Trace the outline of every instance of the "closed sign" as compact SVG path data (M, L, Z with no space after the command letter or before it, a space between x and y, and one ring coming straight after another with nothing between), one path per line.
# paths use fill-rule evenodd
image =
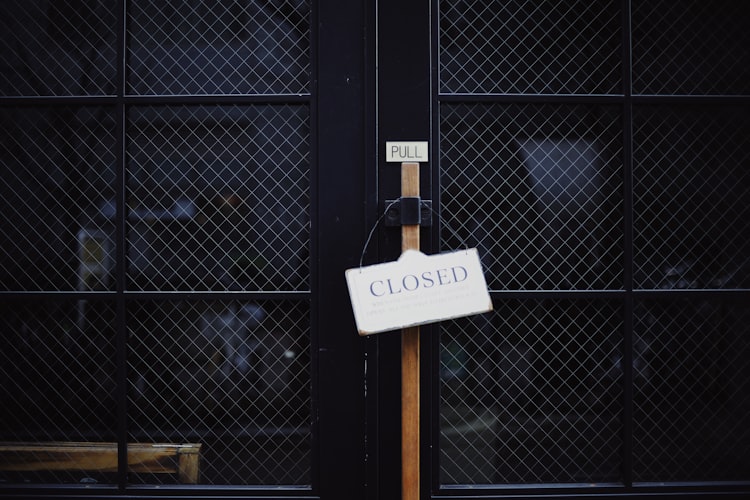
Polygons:
M492 305L476 248L428 256L416 250L406 250L397 261L360 268L346 270L346 278L356 323L360 335L364 335L414 326L491 311Z

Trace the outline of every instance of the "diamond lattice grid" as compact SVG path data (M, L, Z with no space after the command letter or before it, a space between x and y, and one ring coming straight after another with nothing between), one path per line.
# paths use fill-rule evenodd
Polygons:
M31 0L6 0L0 6L0 95L11 96L36 96L101 95L114 93L116 71L114 62L116 37L115 2L105 1L88 2L85 8L80 3Z
M636 343L643 347L644 354L635 368L634 404L634 476L638 481L741 480L750 474L750 418L750 339L748 306L744 303L670 301L637 302L634 329Z
M634 269L636 286L642 288L747 288L750 277L750 209L746 201L750 198L750 150L747 139L750 135L750 122L748 108L677 108L662 106L635 109L634 148Z
M444 248L457 248L466 244L479 247L490 289L587 289L621 287L621 148L615 110L574 106L552 107L528 105L515 106L475 104L477 105L441 105L441 219L444 224Z
M0 180L0 203L4 214L0 239L0 288L7 290L71 290L110 289L113 285L106 262L110 262L113 250L112 231L102 213L114 195L114 121L109 110L102 108L18 108L6 107L0 113L0 147L5 163L4 174Z
M731 0L713 0L709 2L672 2L667 0L651 1L633 1L632 15L633 35L633 88L636 93L647 94L750 94L750 32L747 28L750 24L750 10L744 2Z
M252 2L241 0L225 0L207 3L202 1L193 0L185 2L136 2L131 5L129 21L129 36L132 43L129 61L130 93L152 95L177 94L285 94L304 93L308 91L310 65L309 42L309 5L305 1L282 2Z
M51 302L45 301L29 304L21 304L11 301L1 304L2 316L0 328L7 335L0 357L0 441L7 442L94 441L114 441L116 428L114 306L106 301ZM24 470L0 473L2 480L11 482L78 483L84 478L95 477L100 481L104 478L96 472L79 470L46 471L42 470ZM12 464L14 459L6 455L2 458Z
M600 1L544 2L515 1L465 2L441 1L440 6L440 91L447 93L538 93L545 94L608 93L617 92L620 80L620 12L616 3Z
M141 289L281 290L308 290L309 206L309 130L307 107L290 105L245 107L220 107L139 108L132 112L130 171L129 253L131 286Z
M445 484L486 484L607 481L618 479L620 472L620 422L622 381L620 348L622 324L619 308L607 303L568 303L564 301L500 302L493 314L450 323L443 328L441 340L441 481Z
M184 302L144 303L133 309L129 326L131 355L129 359L130 405L133 411L131 439L137 441L202 442L201 483L209 484L310 484L310 466L308 453L310 448L309 327L307 306L299 303L262 301L258 302ZM137 480L156 484L170 479L160 475L145 475Z

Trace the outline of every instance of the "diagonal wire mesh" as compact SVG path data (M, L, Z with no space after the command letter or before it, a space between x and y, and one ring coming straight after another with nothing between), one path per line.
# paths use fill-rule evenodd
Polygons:
M622 313L616 304L597 302L549 301L496 301L496 311L489 315L447 323L441 330L441 395L440 472L442 484L484 484L615 481L620 479L622 369L621 365Z
M750 474L750 312L745 302L667 300L639 302L634 331L636 342L644 346L644 362L637 366L634 393L634 477L636 481L706 481L745 480Z
M130 334L129 380L131 389L128 395L133 416L129 438L135 442L184 442L201 444L201 484L310 485L311 407L309 380L309 311L307 305L299 302L202 302L196 302L140 302L130 310L128 329ZM153 484L174 481L169 476L144 474L139 477L131 477L131 481Z
M633 88L636 93L647 94L688 94L697 95L720 94L750 94L750 32L747 28L750 24L750 11L744 2L726 0L679 2L642 0L633 2L632 10L633 40Z
M3 2L0 11L0 96L26 96L111 95L115 93L116 2L104 0L90 2L84 7L80 1L61 2L38 0L9 0Z
M115 347L113 323L115 305L107 301L60 302L49 300L29 303L3 302L0 306L0 329L3 333L4 343L0 355L0 442L115 441L116 422L114 351ZM24 455L19 451L17 456L5 452L0 463L0 480L7 482L79 483L94 479L113 482L113 476L80 469L53 471L36 470L17 465L24 464Z
M446 93L529 93L556 94L617 93L620 85L620 62L621 14L617 1L582 1L540 2L525 1L499 2L440 1L439 9L440 34L439 39L440 91Z
M111 289L113 285L107 270L113 247L112 229L101 215L106 208L105 200L114 198L115 155L114 120L112 109L100 107L3 107L0 111L0 150L3 160L3 174L0 178L0 206L3 212L0 235L0 290L94 290Z
M154 444L201 443L200 483L219 485L311 485L310 297L298 300L208 301L209 292L310 292L310 113L308 104L202 105L163 104L145 107L127 99L135 95L235 94L304 94L310 91L310 10L307 2L244 1L200 2L101 2L4 2L0 10L0 96L70 96L69 105L37 98L1 107L0 128L3 174L0 178L0 205L4 214L0 236L0 290L11 292L1 303L0 328L9 343L0 351L0 441L37 444L117 441L123 435L114 431L125 418L130 443ZM48 461L4 454L0 463L0 483L119 483L116 465L103 468L63 451L68 470L46 471ZM186 482L168 461L142 466L134 457L127 482L143 484ZM202 301L145 300L138 291L203 291ZM116 41L125 41L125 75L118 75ZM127 383L116 384L117 359L128 359ZM62 300L52 293L19 300L18 295L29 291L77 293ZM126 353L117 352L116 333L127 331ZM124 76L126 99L115 99L118 78ZM124 220L124 241L114 237ZM127 392L128 407L117 404ZM124 193L124 207L114 202Z
M443 105L441 109L441 217L445 224L443 248L457 248L465 243L479 248L488 277L488 285L494 289L577 289L620 288L622 284L621 197L621 146L616 109L580 106L492 105Z
M621 111L600 106L487 104L493 96L481 96L476 104L440 104L441 249L478 246L497 311L492 314L441 325L440 482L446 485L619 482L632 473L634 482L734 481L748 478L748 308L744 291L750 287L748 145L748 109L741 98L718 106L695 100L696 105L633 105L631 151L622 151ZM621 94L621 74L632 72L632 94L677 95L748 95L750 79L749 11L742 2L719 0L712 2L632 2L632 12L620 12L620 2L439 2L439 90L444 94L524 94L531 100L541 94ZM570 290L624 290L631 269L635 289L663 289L656 300L612 303L602 300L564 300ZM632 357L633 448L631 457L620 438L625 422L623 361ZM558 290L544 295L560 299L504 299L503 290ZM622 27L632 28L632 68L621 61ZM628 213L627 176L619 158L632 158L632 213ZM699 296L671 291L683 288L703 289ZM624 246L631 228L633 261ZM728 301L722 289L743 289Z
M131 110L129 180L130 287L143 290L309 290L309 128L307 107L290 105L260 105L247 107L219 107L135 108Z
M634 270L636 287L669 289L682 288L748 288L750 281L750 209L746 201L750 198L750 147L747 140L750 135L750 115L746 107L637 107L634 112L634 212Z
M310 64L309 37L310 22L308 2L299 0L291 1L265 1L225 0L210 2L193 0L184 2L134 2L130 4L128 34L132 43L128 61L129 79L129 93L147 95L224 94L287 94L304 93L309 90Z

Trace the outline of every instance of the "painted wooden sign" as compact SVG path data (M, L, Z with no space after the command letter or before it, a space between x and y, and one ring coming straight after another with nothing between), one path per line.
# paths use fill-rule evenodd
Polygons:
M360 336L419 325L491 311L492 305L476 248L452 252L428 256L416 250L406 250L397 261L346 270L346 278L356 323Z

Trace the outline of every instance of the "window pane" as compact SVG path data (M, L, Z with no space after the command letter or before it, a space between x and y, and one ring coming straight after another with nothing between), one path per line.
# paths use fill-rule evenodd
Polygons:
M0 95L10 96L71 95L110 95L115 94L116 0L87 1L81 0L52 1L34 0L4 0L0 5L0 89Z
M636 481L673 481L746 480L750 473L750 312L746 303L728 303L717 300L686 301L682 300L670 301L637 301L634 328L635 345L642 354L634 357L634 476Z
M41 452L28 464L30 453L20 449L4 453L0 478L8 482L55 483L116 482L115 470L103 471L90 468L66 452L49 456L49 444L55 442L116 442L115 315L114 304L104 300L82 301L67 302L44 301L35 303L8 301L0 303L0 328L5 338L0 354L0 441L8 443L37 443L47 446L47 452ZM51 461L70 466L59 470L37 464Z
M440 91L446 93L512 93L557 94L613 93L620 91L620 19L621 13L617 2L599 0L552 2L516 1L495 1L485 2L440 1Z
M622 284L622 243L621 239L622 199L621 145L618 113L614 109L582 106L488 105L443 105L441 109L441 195L444 249L455 249L467 245L477 247L484 264L488 285L494 289L581 289L620 288Z
M202 302L140 302L129 309L129 396L132 420L129 440L142 443L200 443L200 484L275 485L310 485L311 429L309 309L306 303L262 301ZM131 475L130 481L161 484L178 480L175 476L148 474Z
M675 2L667 0L632 1L633 29L633 91L642 94L750 94L750 32L750 13L745 2L734 0L713 0L709 2Z
M128 92L132 94L153 95L218 94L281 94L304 93L308 91L310 74L309 33L310 27L308 2L298 0L285 2L261 2L250 0L225 0L210 2L193 0L177 2L133 2L129 4L129 37L130 43Z
M4 107L0 111L0 151L4 159L3 174L0 178L0 206L4 215L0 222L0 290L114 290L114 280L110 274L114 267L114 232L112 223L115 173L114 136L115 121L111 108L38 107L29 108Z
M283 105L224 107L185 106L161 108L135 108L130 112L129 190L128 197L129 287L140 290L231 290L300 291L309 289L309 202L310 175L308 110L306 106Z
M750 206L747 201L750 197L750 142L750 109L744 106L728 107L688 107L657 106L634 108L634 279L636 288L681 289L750 288Z
M622 325L621 310L616 305L604 302L536 301L495 301L495 313L447 323L441 330L440 471L442 484L479 484L601 482L621 480L622 376L621 356Z

